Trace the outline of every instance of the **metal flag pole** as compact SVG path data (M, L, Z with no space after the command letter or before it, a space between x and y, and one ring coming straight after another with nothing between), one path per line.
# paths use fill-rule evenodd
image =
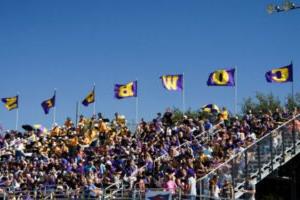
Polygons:
M138 124L138 114L139 108L138 110L139 102L139 98L137 93L136 97L135 108L135 115L136 127ZM138 84L138 82L137 84L138 79L136 79L136 85ZM136 94L138 90L137 87L137 86L136 87Z
M94 95L94 99L93 108L93 114L95 117L96 113L96 97L95 86L95 82L94 84L93 91Z
M293 105L295 105L295 104L294 100L295 102L294 94L294 79L291 83L291 86L292 98Z
M19 114L19 108L17 108L16 111L16 125L15 130L18 130L18 126Z
M235 115L237 115L237 106L238 98L237 94L238 96L237 92L238 86L237 75L238 69L236 65L235 70L235 78L234 76L235 80L235 92L233 93L235 93L234 97L234 101L235 109L234 107L235 111Z
M17 105L18 106L16 110L16 123L15 130L18 130L18 126L19 116L19 91L17 94L17 102L18 100Z
M77 129L78 119L79 107L79 103L77 100L76 105L76 111L75 122L75 126Z
M292 72L292 77L291 88L292 92L291 90L292 94L292 100L294 106L294 99L295 101L294 96L294 84L293 71ZM293 70L293 61L291 61L292 68Z
M54 99L55 97L54 102L55 100L53 111L53 126L56 122L56 87L54 90Z
M182 82L182 112L184 116L185 113L185 81L184 74L183 72L182 79L183 79Z
M138 123L138 110L139 100L137 99L139 99L137 95L136 99L136 103L135 108L136 112L135 114L136 122L136 126Z

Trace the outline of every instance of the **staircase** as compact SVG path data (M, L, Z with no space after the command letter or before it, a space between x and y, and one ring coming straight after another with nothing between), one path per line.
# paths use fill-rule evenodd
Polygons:
M218 176L219 183L223 183L225 179L232 184L235 192L235 199L239 199L244 194L243 190L246 177L250 177L251 183L256 184L272 173L275 170L281 166L285 165L289 160L293 159L296 155L300 153L300 131L297 125L300 120L300 115L298 115L284 123L277 128L261 138L238 154L233 157L197 181L200 195L204 200L209 194L209 180L214 176Z

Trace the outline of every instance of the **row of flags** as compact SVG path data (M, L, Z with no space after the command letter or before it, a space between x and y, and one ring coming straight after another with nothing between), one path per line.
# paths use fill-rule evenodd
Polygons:
M231 69L225 69L217 70L209 74L209 77L207 81L207 86L235 86L235 69L233 68ZM293 82L293 64L291 64L286 66L270 70L266 72L265 77L267 82L276 83L280 83ZM131 97L137 97L138 85L137 81L132 81L125 84L115 84L114 89L114 94L115 98L120 99ZM184 80L183 74L179 74L175 75L164 75L160 77L163 86L166 90L173 91L179 91L183 90L184 84L183 78ZM4 98L1 99L5 106L8 110L12 110L18 108L18 94L17 96ZM54 95L50 98L42 102L41 105L43 109L45 114L48 114L51 108L55 107L56 92L54 92ZM95 85L92 91L91 90L81 103L85 106L89 106L88 105L95 102ZM215 108L208 108L211 109L217 109Z

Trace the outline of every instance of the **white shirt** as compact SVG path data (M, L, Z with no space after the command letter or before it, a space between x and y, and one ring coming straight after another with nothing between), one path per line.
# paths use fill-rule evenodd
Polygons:
M190 191L190 195L192 195L196 196L197 195L196 186L196 179L193 177L189 177L188 180L188 184L189 184L191 188Z

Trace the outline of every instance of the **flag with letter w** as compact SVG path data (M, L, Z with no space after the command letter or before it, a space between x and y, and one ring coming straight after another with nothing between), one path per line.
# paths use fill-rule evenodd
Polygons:
M133 81L126 84L115 84L114 90L115 96L115 98L120 99L126 98L129 97L137 97L137 81Z
M172 91L184 90L183 89L183 75L181 74L177 75L164 75L160 77L162 81L162 83L165 89Z
M15 97L11 97L3 98L1 99L3 103L4 103L6 108L10 111L14 109L18 108L18 96L13 96Z

